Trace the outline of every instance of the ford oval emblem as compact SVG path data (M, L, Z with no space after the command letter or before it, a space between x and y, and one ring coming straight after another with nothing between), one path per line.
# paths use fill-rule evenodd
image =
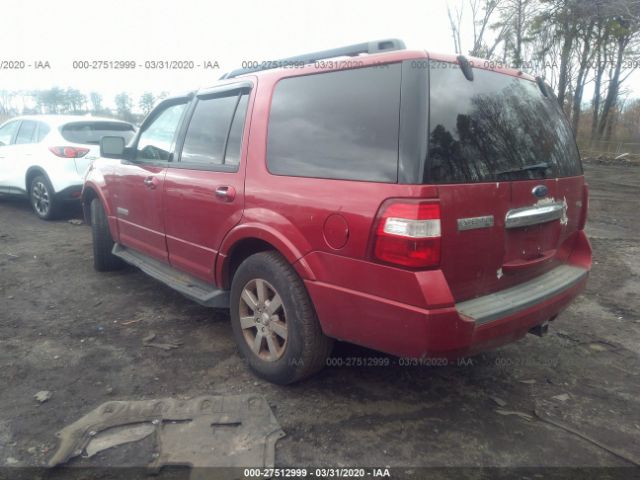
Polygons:
M548 192L548 188L544 185L537 185L539 186L535 186L532 190L532 193L535 197L540 198L547 196Z

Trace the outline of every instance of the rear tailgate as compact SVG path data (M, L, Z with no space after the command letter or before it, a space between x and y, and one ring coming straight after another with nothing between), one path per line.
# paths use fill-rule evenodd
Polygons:
M429 156L425 170L425 182L437 184L442 208L442 268L456 301L463 301L520 284L544 273L566 261L568 250L560 247L577 231L582 208L583 176L577 149L569 127L555 99L544 96L535 82L491 71L475 69L473 81L468 81L456 65L433 61L430 70L430 123Z

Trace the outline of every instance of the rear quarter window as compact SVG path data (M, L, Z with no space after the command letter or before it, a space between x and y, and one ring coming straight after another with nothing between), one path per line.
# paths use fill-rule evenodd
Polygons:
M132 138L135 132L133 126L127 124L112 122L77 122L64 125L61 129L61 133L64 139L73 143L98 145L103 136L122 136L127 144Z
M398 175L398 150L401 66L397 64L316 74L283 79L276 85L272 100L268 129L267 163L270 173L281 175L382 182L396 182Z
M531 179L580 175L582 171L579 155L571 128L554 97L544 97L535 82L481 69L474 69L474 81L467 81L457 65L441 62L432 62L429 70L430 82L430 118L429 151L424 181L428 183L457 183ZM523 168L545 162L549 167L546 172L540 169L517 171Z

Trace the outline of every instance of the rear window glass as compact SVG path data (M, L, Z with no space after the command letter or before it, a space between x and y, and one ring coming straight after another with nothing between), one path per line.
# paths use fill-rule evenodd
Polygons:
M551 97L544 97L535 82L475 68L473 81L467 81L457 65L433 61L430 70L430 119L429 156L425 170L425 182L450 183L534 179L580 175L582 168L572 131L557 102ZM549 168L539 168L541 164Z
M126 124L111 122L79 122L65 125L62 129L61 133L64 139L73 143L98 145L103 136L119 136L124 138L126 143L132 138L135 132L133 126Z
M400 97L400 64L381 66L317 74L284 79L277 84L273 97L269 121L267 158L269 172L282 175L384 182L396 182L398 165L398 140Z

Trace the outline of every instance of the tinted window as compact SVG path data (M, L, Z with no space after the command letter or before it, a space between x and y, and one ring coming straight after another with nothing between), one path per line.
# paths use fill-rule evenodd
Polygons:
M20 123L19 121L13 121L0 128L0 146L5 145L9 145L11 142L18 127Z
M187 103L185 103L161 107L160 113L154 113L154 119L145 129L141 134L138 141L136 159L143 161L168 161L173 149L175 137Z
M247 94L243 94L238 104L229 135L225 159L225 164L235 165L239 164L241 153L242 140L249 95Z
M15 140L15 144L24 144L33 143L35 131L36 131L37 123L33 121L22 121L21 125Z
M73 143L99 145L100 141L103 136L120 136L125 138L125 142L128 143L135 133L133 126L126 124L111 122L83 122L67 124L62 128L61 133L64 139Z
M529 179L549 177L578 175L582 173L579 156L570 126L555 99L544 97L534 82L480 69L474 69L474 81L468 81L456 65L433 62L430 71L430 130L428 166L425 170L425 182L450 183ZM542 169L517 171L523 167L544 163L550 166L546 171Z
M400 64L383 66L349 70L284 79L277 84L273 97L268 130L268 168L273 174L387 182L397 182L400 91Z
M181 157L182 162L212 165L219 165L227 163L238 164L237 158L227 158L232 161L225 160L225 150L230 149L227 155L236 155L235 150L239 151L239 147L233 143L240 140L237 136L237 126L235 134L237 138L231 138L233 130L232 121L241 95L236 94L230 96L202 99L198 101L187 131ZM233 124L240 124L240 130L243 122L234 120ZM227 137L229 137L229 144L227 147ZM247 94L241 97L246 98Z

